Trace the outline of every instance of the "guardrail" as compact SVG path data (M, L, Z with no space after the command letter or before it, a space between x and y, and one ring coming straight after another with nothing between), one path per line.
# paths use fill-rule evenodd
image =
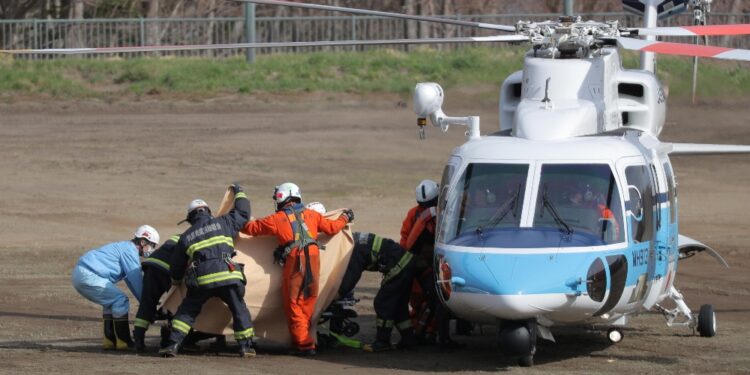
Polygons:
M73 20L63 19L0 20L0 48L5 49L63 48L228 43L244 42L244 17L234 18L94 19ZM326 17L258 17L255 22L257 42L288 41L390 39L416 37L445 37L491 35L489 31L472 28L370 16L330 16ZM494 14L476 16L452 15L448 18L500 24L513 25L519 20L545 20L557 18L558 14ZM583 20L619 20L622 26L640 26L641 18L628 13L597 13L582 15ZM711 38L710 44L725 47L750 49L750 36ZM736 14L711 14L710 24L737 23L750 23L750 13ZM326 49L350 49L380 48L357 46L353 47L318 47L268 48L258 49L256 53L307 51ZM224 50L220 51L177 51L169 54L187 56L231 56L243 54L243 50ZM661 26L692 24L692 14L687 12L664 21ZM438 48L458 48L454 45L443 45ZM693 42L682 38L673 41ZM406 45L392 48L406 49ZM122 54L125 57L139 54ZM57 58L52 55L44 58Z

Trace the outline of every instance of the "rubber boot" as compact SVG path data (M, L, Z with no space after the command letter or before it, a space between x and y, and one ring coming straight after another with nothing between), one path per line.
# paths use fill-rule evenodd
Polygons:
M170 343L170 336L171 332L169 326L165 325L162 325L160 329L160 341L159 348L163 348L169 345Z
M141 353L146 351L145 338L146 329L142 327L134 327L133 334L133 339L136 351Z
M111 314L103 314L103 350L114 350L116 346L116 339L113 319Z
M131 337L129 326L128 317L124 316L119 318L114 318L114 328L116 339L116 350L128 350L133 349L135 345Z
M390 350L392 349L392 345L390 341L392 328L388 327L389 328L383 327L377 327L376 338L375 342L371 346L373 352L378 352Z
M240 357L246 358L255 357L256 353L252 339L248 339L244 340L240 340L238 343L239 345L239 353Z
M409 328L404 330L400 330L399 332L401 336L401 340L398 342L397 347L399 349L414 349L417 345L417 339L413 328Z
M179 344L175 342L171 341L169 341L167 345L159 350L159 355L162 357L167 358L171 358L176 357L179 351Z

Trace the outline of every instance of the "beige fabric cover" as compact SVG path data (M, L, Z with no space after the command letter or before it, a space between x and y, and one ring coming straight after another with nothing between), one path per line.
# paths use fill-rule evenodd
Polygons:
M245 264L244 270L247 281L244 299L251 314L258 344L265 347L291 347L291 341L281 297L281 284L282 268L273 262L273 252L278 245L275 237L266 236L260 237L251 237L241 233L234 241L237 252L236 261ZM348 224L341 232L331 237L321 233L318 240L320 244L325 246L325 250L320 250L320 286L319 295L312 322L317 322L320 315L334 298L344 275L353 247L353 241L350 228ZM232 335L231 314L225 304L219 298L211 298L204 306L195 323L194 329L205 333ZM164 296L163 304L170 313L175 314L186 292L185 285L174 287ZM233 195L228 190L216 215L221 215L229 211L233 203ZM340 215L341 209L325 213L327 218L335 218ZM317 325L311 324L311 335L315 338Z

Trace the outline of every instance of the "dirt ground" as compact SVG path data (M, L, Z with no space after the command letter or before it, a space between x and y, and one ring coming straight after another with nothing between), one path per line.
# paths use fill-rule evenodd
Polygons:
M431 127L424 142L417 139L416 119L402 97L386 95L367 96L301 94L293 96L244 99L231 97L200 102L177 101L105 103L21 102L0 104L0 252L5 256L0 265L0 373L95 373L128 374L249 372L268 373L403 373L427 371L454 373L509 371L520 373L750 373L750 300L750 263L746 246L750 239L750 155L673 158L679 184L680 232L714 246L732 266L724 270L706 254L681 262L677 285L694 311L703 303L714 303L718 319L718 335L709 339L695 336L687 328L667 328L660 314L644 314L633 319L621 343L611 346L600 329L554 329L558 343L540 343L535 367L523 370L497 352L492 326L477 328L471 337L456 336L456 340L467 343L467 349L445 352L430 346L415 352L366 353L353 350L325 351L312 360L265 352L252 360L206 355L163 359L155 356L100 351L100 308L79 296L70 284L70 272L77 258L87 250L112 241L129 239L137 225L149 222L165 237L182 229L176 225L189 201L199 196L216 205L228 184L237 180L245 186L257 217L270 213L272 187L288 179L300 184L306 201L322 200L328 208L349 207L356 212L355 228L397 238L403 214L413 203L413 187L423 178L438 179L451 149L463 141L463 129L452 129L446 135ZM750 99L730 104L672 105L662 139L671 141L750 144ZM461 98L461 90L448 90L447 112L455 115L481 114L483 134L497 129L496 98ZM358 288L362 340L372 340L375 331L371 301L379 279L369 274ZM158 330L151 328L148 344L156 345Z

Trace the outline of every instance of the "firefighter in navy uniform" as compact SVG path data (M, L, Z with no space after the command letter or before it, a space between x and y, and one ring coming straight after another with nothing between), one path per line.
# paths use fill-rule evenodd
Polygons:
M134 326L133 336L136 351L142 352L146 350L145 341L145 334L151 324L154 322L157 311L157 305L162 295L169 290L171 286L170 271L170 260L174 249L179 239L179 235L174 235L157 249L149 254L143 254L147 257L140 263L143 271L143 284L142 295L136 316Z
M204 304L210 297L217 297L227 304L233 316L234 337L239 345L239 354L244 357L250 357L255 355L253 339L254 332L249 311L243 299L246 281L243 271L243 265L231 260L235 253L234 246L234 239L250 217L250 203L239 185L230 186L234 193L234 207L225 215L214 218L207 204L198 198L189 204L187 220L192 226L181 235L175 247L170 263L170 273L173 283L180 283L184 276L187 293L171 322L172 329L168 344L159 351L163 357L175 357L182 342L189 332Z
M339 296L344 296L351 292L361 277L363 271L375 271L383 274L381 285L374 299L374 307L376 314L376 339L370 347L372 351L382 351L391 349L391 331L395 326L400 333L401 339L397 346L401 348L412 348L416 343L416 339L409 315L409 302L412 281L414 277L415 263L416 258L393 240L381 237L371 233L356 232L354 236L354 248L339 290Z

